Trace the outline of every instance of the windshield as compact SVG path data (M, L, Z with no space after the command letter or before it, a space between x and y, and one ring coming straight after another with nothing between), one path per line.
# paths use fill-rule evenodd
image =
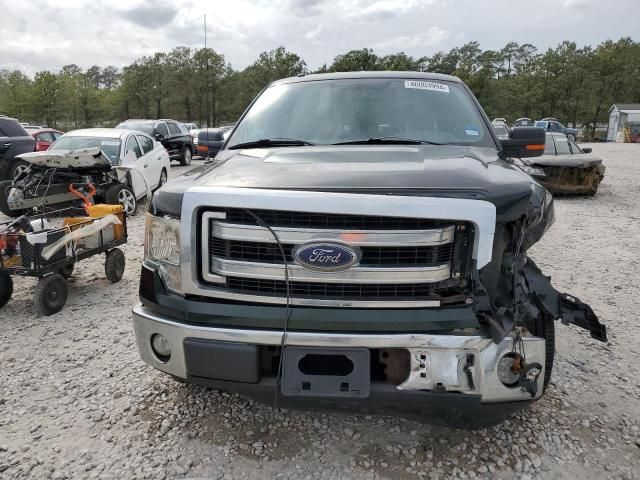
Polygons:
M478 109L465 89L459 84L453 82L395 79L349 79L304 82L274 85L263 92L239 124L228 143L228 147L264 139L294 139L316 144L332 144L376 138L399 138L447 144L473 145L496 147Z
M65 135L52 144L49 150L74 150L88 148L100 147L105 156L108 157L113 165L118 165L119 163L120 155L119 155L121 143L120 139L114 138L92 137L82 136L67 136Z
M539 127L546 128L547 126L547 122L545 121L538 121L535 123L535 127Z
M154 126L152 123L142 122L125 122L120 124L115 128L127 129L139 131L152 136L154 135Z

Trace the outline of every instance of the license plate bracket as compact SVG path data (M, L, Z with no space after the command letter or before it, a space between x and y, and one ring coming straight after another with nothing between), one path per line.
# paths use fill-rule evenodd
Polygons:
M308 347L285 347L282 357L282 374L281 391L283 395L290 396L337 397L361 398L370 396L370 352L367 348L345 349L332 349Z

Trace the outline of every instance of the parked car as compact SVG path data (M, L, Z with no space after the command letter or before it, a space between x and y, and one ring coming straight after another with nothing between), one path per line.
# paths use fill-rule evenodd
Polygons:
M510 130L506 123L504 122L496 122L496 120L492 121L492 126L497 135L499 139L508 139L510 134Z
M216 155L223 145L225 140L224 136L225 130L221 128L209 128L199 130L198 135L197 151L200 156L208 158Z
M54 142L64 134L64 133L58 130L45 128L40 129L26 128L27 131L35 138L36 142L36 151L44 151L48 149L51 145Z
M35 140L16 119L4 116L0 116L0 180L5 179L12 179L24 169L24 162L16 161L15 157L23 153L35 151Z
M599 186L604 177L605 167L601 158L592 154L592 149L588 147L583 148L578 145L567 135L559 133L546 133L544 155L533 159L523 159L524 170L551 192L555 194L579 194L596 195Z
M133 325L142 359L173 378L271 401L276 396L281 407L345 409L420 415L429 420L475 427L492 424L539 399L549 384L553 369L555 319L586 329L598 340L606 341L606 330L590 307L572 296L559 293L526 253L554 222L553 197L512 161L543 154L545 131L530 126L513 129L510 138L498 141L490 129L491 124L468 88L456 77L420 72L345 72L280 79L263 90L239 122L214 161L194 169L158 191L150 204L139 303L133 309Z
M514 122L513 127L534 126L534 121L531 119L527 117L523 117L518 119Z
M190 165L194 151L194 146L192 140L191 135L179 126L177 121L166 119L155 120L135 119L131 119L119 124L116 128L138 130L154 138L163 145L169 154L171 160L178 160L181 165Z
M85 149L97 150L103 154L119 174L121 182L130 188L120 188L109 193L109 187L114 185L105 179L106 186L101 185L101 181L96 180L97 195L108 203L122 203L128 215L134 215L139 200L167 182L170 165L169 156L165 149L148 135L138 131L120 129L92 128L68 132L53 143L49 150L22 155L20 159L28 166L34 165L41 166L55 165L62 169ZM21 174L13 180L13 187L19 189L21 193L19 197L24 200L36 199L45 194L40 190L50 181L46 172L38 172L42 179L35 179L26 168ZM13 202L10 197L6 202L10 210L23 210L33 205L22 202ZM62 179L55 184L60 184L62 191L57 193L67 193L66 180ZM46 194L51 195L51 188L46 188ZM80 167L74 166L73 171L78 171ZM46 201L47 205L54 201Z
M183 124L185 125L188 131L200 129L199 128L197 124L198 123L191 122L187 122Z
M542 120L534 122L536 127L544 128L546 131L565 134L575 142L577 138L578 134L578 129L566 127L556 119L551 117L549 117Z

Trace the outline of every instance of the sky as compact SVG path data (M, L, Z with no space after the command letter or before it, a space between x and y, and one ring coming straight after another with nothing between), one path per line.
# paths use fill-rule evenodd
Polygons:
M204 0L0 0L0 68L19 69L32 74L42 69L58 70L64 65L74 63L85 69L94 64L124 66L143 56L159 51L167 51L177 46L203 47L203 15L207 15L208 45L224 55L234 68L241 69L252 63L260 52L283 46L300 55L311 69L330 63L337 54L365 47L372 48L380 55L401 51L417 57L430 55L474 40L480 42L481 49L499 49L510 41L535 44L540 50L555 46L563 40L573 40L580 46L595 45L604 40L627 36L640 40L640 2L636 0L529 0Z

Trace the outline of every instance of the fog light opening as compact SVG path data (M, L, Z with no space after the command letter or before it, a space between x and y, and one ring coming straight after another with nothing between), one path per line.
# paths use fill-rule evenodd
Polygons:
M154 334L151 338L151 347L153 352L157 358L160 362L164 363L168 362L171 356L171 348L167 339L163 335L159 334Z
M509 352L500 359L497 368L497 374L500 381L506 386L510 388L516 387L518 385L520 378L520 373L518 369L520 367L518 363L520 360L519 355L513 352Z

